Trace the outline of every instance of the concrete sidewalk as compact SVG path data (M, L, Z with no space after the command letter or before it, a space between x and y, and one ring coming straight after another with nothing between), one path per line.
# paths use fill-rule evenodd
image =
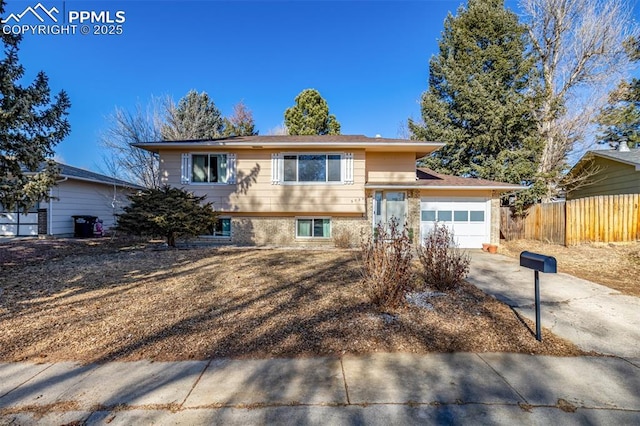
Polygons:
M640 357L640 298L624 295L613 289L562 273L554 274L540 274L541 324L556 334L571 341L583 350L625 357ZM468 281L512 307L520 314L535 321L534 288L534 272L530 269L519 267L519 260L502 255L473 251L472 256L471 268Z
M360 357L252 360L224 360L181 362L118 362L86 366L70 363L44 364L12 363L0 364L0 424L65 424L69 423L122 425L139 424L374 424L619 424L640 424L640 360L611 357L566 358L497 353L483 354L456 353L422 355L400 354L378 354Z

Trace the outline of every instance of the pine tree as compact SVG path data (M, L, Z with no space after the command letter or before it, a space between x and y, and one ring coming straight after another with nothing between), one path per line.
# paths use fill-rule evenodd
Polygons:
M179 101L177 107L171 100L166 106L165 124L161 128L162 139L168 141L183 140L211 139L221 137L222 135L224 123L220 112L213 101L206 92L199 93L192 89Z
M22 36L1 32L0 36L4 49L4 56L0 62L0 203L5 209L26 211L42 200L48 200L49 189L55 184L59 171L52 158L54 154L54 147L70 133L70 126L66 117L71 104L65 91L57 93L52 103L47 76L42 72L38 73L34 81L26 87L19 83L25 75L25 70L18 60L19 44ZM0 1L0 16L4 16L4 1Z
M599 127L598 143L608 143L612 148L616 148L622 143L626 143L629 148L640 148L640 80L635 78L628 82L624 81L614 90L610 93L608 104L602 108L596 120ZM627 54L630 60L637 63L640 59L640 38L631 38L626 44Z
M430 60L429 89L422 95L421 106L422 124L408 120L413 139L446 142L445 146L424 161L424 165L437 171L456 175L491 179L514 183L529 183L534 179L541 145L536 135L536 123L532 113L536 100L534 87L535 75L534 62L526 53L526 31L514 13L505 9L503 0L469 0L467 7L459 7L456 16L449 15L445 20L443 33L439 45L439 53Z
M340 134L340 124L334 115L329 113L329 108L327 103L317 90L313 89L304 89L295 99L296 105L287 109L284 115L285 121L285 125L290 135L333 135Z
M597 122L599 126L599 143L608 143L612 148L616 148L622 143L626 143L629 148L633 148L640 147L640 80L633 79L629 82L623 82L615 91L610 94L609 104L604 107L597 118Z
M206 234L208 230L215 222L217 215L214 211L211 203L203 203L205 196L197 196L183 189L164 186L158 189L148 189L142 192L130 196L131 204L123 208L124 212L118 216L117 229L125 233L139 236L162 237L166 238L168 246L175 247L177 238L194 236Z

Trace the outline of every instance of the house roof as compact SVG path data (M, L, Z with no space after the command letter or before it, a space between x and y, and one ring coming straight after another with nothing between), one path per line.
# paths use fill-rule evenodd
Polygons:
M142 189L143 187L124 180L118 179L83 169L57 162L57 164L60 168L60 175L67 178L98 183L100 183L125 187Z
M467 178L450 175L441 174L427 168L416 168L416 180L412 182L402 183L395 182L381 183L369 183L365 185L366 188L377 189L394 189L406 188L444 190L476 190L483 189L490 190L511 191L520 190L525 187L519 185L477 178Z
M640 149L631 149L628 151L608 150L604 150L588 151L588 153L605 158L631 165L636 167L637 170L640 170Z
M640 149L630 149L629 151L607 150L592 150L585 153L570 170L568 174L577 173L585 163L595 157L599 157L615 161L635 167L635 171L640 171Z
M369 137L362 135L270 135L266 136L244 136L221 138L205 140L162 141L146 142L133 145L156 153L161 149L225 148L242 149L287 149L291 150L302 149L362 149L373 152L409 152L416 153L416 158L420 158L445 145L439 142L416 141L404 139Z
M143 189L142 186L129 182L104 175L58 162L56 164L60 170L60 176L64 178L111 185L139 189ZM44 167L44 163L38 169L40 172ZM29 173L26 169L25 172Z

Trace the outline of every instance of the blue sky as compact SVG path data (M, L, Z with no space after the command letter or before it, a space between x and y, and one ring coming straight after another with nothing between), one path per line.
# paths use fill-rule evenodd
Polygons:
M56 148L57 155L67 164L99 171L102 153L97 140L110 124L107 117L117 107L133 110L137 104L147 104L152 96L171 96L177 101L191 89L208 92L224 115L231 114L233 105L242 100L252 110L257 128L263 134L282 124L285 109L293 105L295 96L306 87L318 89L342 125L342 133L372 136L396 137L401 123L411 116L419 118L419 96L427 88L428 60L435 53L445 17L461 4L460 0L389 1L235 1L92 1L80 0L54 1L40 0L45 7L68 11L109 11L112 17L118 10L126 12L121 35L81 35L79 23L76 34L58 35L25 35L21 47L20 61L26 68L26 81L30 81L40 69L47 73L52 91L67 90L72 103L70 111L71 135ZM6 13L20 13L28 6L35 6L39 1L8 1ZM38 24L32 17L26 16L23 22ZM508 8L516 9L515 1L507 1Z

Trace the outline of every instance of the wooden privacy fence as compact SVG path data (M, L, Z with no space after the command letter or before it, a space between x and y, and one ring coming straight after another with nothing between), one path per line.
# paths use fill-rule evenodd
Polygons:
M506 207L501 208L501 234L506 240L521 239L531 239L565 245L573 245L585 242L619 242L640 240L640 194L626 194L620 195L599 196L584 198L563 202L538 204L531 206L526 217L522 218L513 216L510 208Z

